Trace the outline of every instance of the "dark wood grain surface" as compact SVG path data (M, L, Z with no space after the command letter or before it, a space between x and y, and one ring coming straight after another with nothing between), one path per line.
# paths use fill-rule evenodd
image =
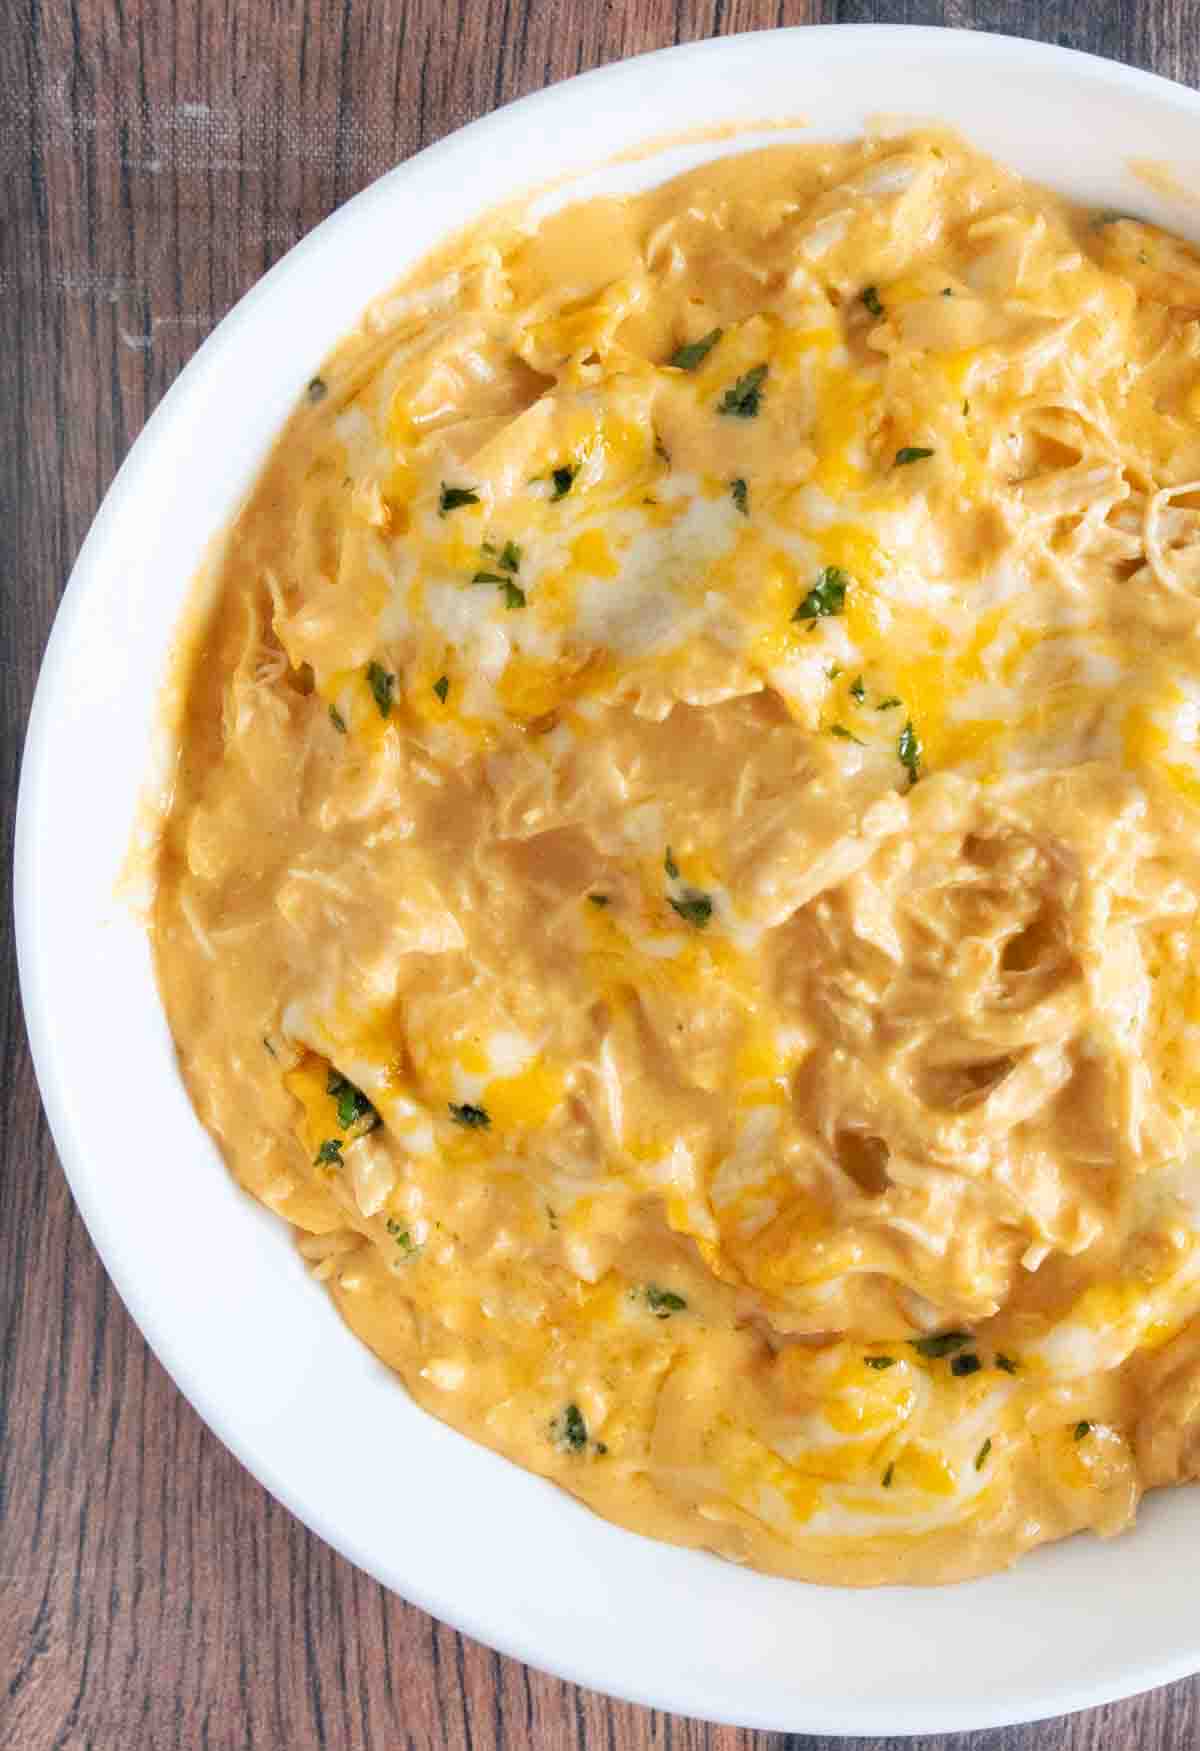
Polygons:
M884 19L1010 31L1108 54L1194 84L1200 75L1198 0L504 0L0 0L0 796L6 884L22 734L42 649L63 583L100 499L147 416L204 336L248 287L314 223L385 168L493 106L579 70L668 43L776 24ZM718 1729L619 1704L503 1660L384 1592L301 1528L236 1464L170 1384L113 1293L75 1213L40 1110L21 1023L6 892L0 924L0 1740L1 1751L212 1751L525 1746L616 1751L807 1751L836 1742ZM1200 1745L1200 1681L1083 1715L1007 1732L925 1740L926 1751L1183 1751Z

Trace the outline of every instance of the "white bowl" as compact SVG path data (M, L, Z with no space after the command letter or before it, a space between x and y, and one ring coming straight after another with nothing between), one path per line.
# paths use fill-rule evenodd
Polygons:
M164 1365L210 1426L281 1501L344 1554L409 1599L493 1646L579 1682L666 1709L759 1727L831 1733L925 1733L994 1726L1100 1703L1200 1668L1194 1577L1200 1494L1180 1489L1145 1503L1137 1530L1114 1544L1087 1537L1032 1554L1014 1572L944 1590L836 1591L769 1578L610 1527L562 1494L428 1418L340 1321L324 1291L307 1277L282 1225L237 1190L192 1112L175 1064L143 931L115 891L154 742L158 697L178 617L207 540L231 513L306 380L365 305L451 228L552 173L580 174L629 148L700 126L805 117L815 137L851 135L879 111L951 123L1011 165L1088 203L1133 208L1183 231L1200 229L1198 211L1141 186L1128 160L1166 160L1185 185L1200 186L1200 96L1149 75L1060 49L996 36L899 27L834 27L746 35L648 55L538 93L464 129L381 179L302 241L223 321L164 399L118 474L77 561L45 658L24 752L16 851L18 950L27 1021L46 1110L79 1207L120 1294ZM602 186L646 183L738 142L676 149L601 177Z

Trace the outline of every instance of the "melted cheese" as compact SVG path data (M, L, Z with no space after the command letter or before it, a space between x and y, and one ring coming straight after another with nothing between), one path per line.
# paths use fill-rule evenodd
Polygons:
M756 153L714 164L642 197L571 207L540 224L483 221L369 313L291 421L229 540L222 593L190 665L180 778L165 835L155 929L160 979L192 1096L240 1180L288 1220L345 1318L433 1412L631 1526L783 1573L847 1582L948 1579L1009 1563L1032 1542L1128 1523L1142 1489L1193 1475L1200 1464L1200 1275L1196 1207L1200 745L1200 264L1188 246L1128 220L1098 224L941 134Z

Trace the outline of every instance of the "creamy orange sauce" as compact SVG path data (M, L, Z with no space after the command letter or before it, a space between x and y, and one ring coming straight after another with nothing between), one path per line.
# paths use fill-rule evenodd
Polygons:
M947 1580L1002 1566L1039 1541L1128 1525L1143 1489L1192 1477L1200 1464L1200 1255L1196 1248L1200 990L1194 968L1200 886L1200 262L1189 246L1132 220L1076 212L941 134L918 133L727 158L642 196L481 222L370 311L298 408L228 538L220 586L187 661L178 770L161 855L153 930L161 985L190 1093L239 1181L287 1220L343 1316L428 1410L630 1527L780 1573L847 1584Z

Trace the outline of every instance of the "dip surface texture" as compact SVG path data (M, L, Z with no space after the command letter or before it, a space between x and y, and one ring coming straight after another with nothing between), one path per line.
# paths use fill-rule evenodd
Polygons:
M1189 246L1130 218L1076 211L942 134L757 151L719 161L642 196L485 220L374 307L309 388L226 541L218 589L181 667L183 733L153 915L158 974L191 1097L239 1181L286 1220L342 1315L428 1410L627 1526L775 1572L842 1584L950 1580L1003 1566L1042 1540L1127 1527L1143 1491L1200 1470L1200 982L1200 262Z

